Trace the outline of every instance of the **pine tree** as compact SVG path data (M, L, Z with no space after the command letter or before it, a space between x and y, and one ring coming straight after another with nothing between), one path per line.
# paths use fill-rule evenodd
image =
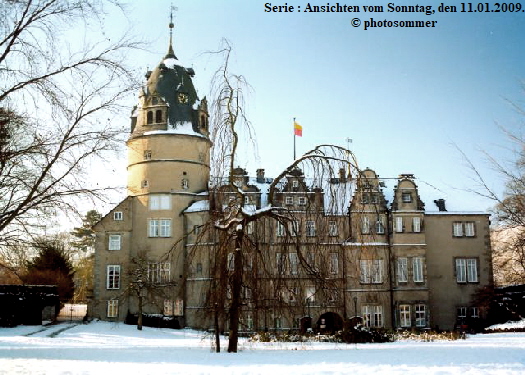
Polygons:
M75 227L71 234L78 239L70 244L78 251L79 255L86 255L94 251L95 237L95 233L92 227L101 219L102 215L95 210L90 210L82 220L83 223L81 227Z

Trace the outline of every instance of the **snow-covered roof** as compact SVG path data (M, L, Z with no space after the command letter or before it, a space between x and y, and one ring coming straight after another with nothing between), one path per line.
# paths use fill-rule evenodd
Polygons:
M144 132L144 135L167 134L179 134L196 136L206 138L205 136L201 134L194 131L191 121L177 121L173 123L170 122L168 130L155 130Z
M199 200L201 201L197 201L192 204L185 210L184 211L185 213L194 212L200 212L207 211L210 209L209 202L208 200Z

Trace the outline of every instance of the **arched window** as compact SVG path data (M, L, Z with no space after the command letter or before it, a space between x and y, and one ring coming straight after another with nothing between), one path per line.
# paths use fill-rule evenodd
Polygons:
M201 117L201 128L207 129L206 128L206 117L207 116L203 115Z
M155 122L157 123L161 123L162 121L162 110L156 110L155 117Z
M153 113L152 111L148 111L147 114L147 124L152 124L153 122Z

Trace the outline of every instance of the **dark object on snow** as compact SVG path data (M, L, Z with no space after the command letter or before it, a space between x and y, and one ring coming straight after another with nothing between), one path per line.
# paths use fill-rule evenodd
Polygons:
M13 327L21 324L28 325L41 325L43 321L54 321L60 309L60 303L57 288L56 286L28 285L0 285L0 327Z

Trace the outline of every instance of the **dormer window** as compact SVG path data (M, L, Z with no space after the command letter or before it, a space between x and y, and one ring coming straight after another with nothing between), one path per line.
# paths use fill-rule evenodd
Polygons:
M157 123L161 123L162 121L162 110L156 110L155 117L155 122Z
M404 203L408 203L412 202L412 197L410 192L403 192L402 195L402 202Z
M298 182L299 181L295 180L293 181L292 182L292 187L294 188L298 188Z
M153 97L152 100L152 105L157 105L159 102L157 97Z

